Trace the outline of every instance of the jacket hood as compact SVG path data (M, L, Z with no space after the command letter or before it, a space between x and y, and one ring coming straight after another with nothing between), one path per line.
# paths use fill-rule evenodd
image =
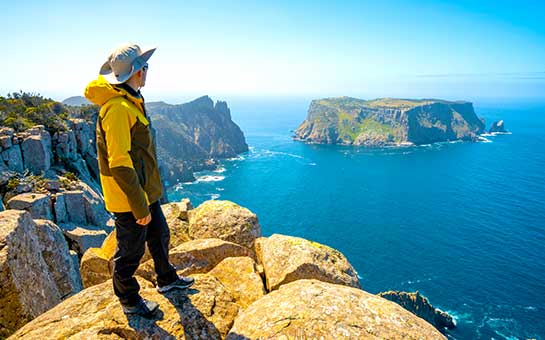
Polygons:
M85 89L84 96L90 101L95 104L100 106L104 105L107 101L115 97L126 97L137 105L141 107L143 102L143 98L136 98L123 88L115 87L106 80L103 76L99 75L97 79L90 82Z

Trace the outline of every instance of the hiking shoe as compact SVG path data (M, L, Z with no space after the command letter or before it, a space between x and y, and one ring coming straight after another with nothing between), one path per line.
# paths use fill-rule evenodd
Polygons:
M194 279L191 277L187 277L179 276L177 280L176 280L172 283L161 287L157 286L157 291L160 293L164 293L172 289L184 289L189 287L194 284Z
M125 314L132 315L138 315L146 318L150 318L159 307L158 303L149 300L141 299L137 305L133 306L122 305L122 308Z

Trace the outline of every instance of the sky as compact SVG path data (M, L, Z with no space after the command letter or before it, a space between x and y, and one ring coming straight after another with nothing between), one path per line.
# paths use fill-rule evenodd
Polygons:
M205 94L217 99L256 97L300 97L317 98L347 95L367 99L383 97L464 99L545 99L545 1L473 1L469 0L419 1L148 1L0 1L0 33L2 37L0 95L19 90L37 93L59 100L82 93L87 83L97 77L99 68L113 49L124 42L134 42L143 47L158 47L149 62L148 80L143 92L148 100L163 100L173 103L182 102Z

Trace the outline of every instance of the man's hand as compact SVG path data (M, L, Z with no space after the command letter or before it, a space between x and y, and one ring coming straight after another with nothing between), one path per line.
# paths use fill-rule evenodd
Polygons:
M148 216L136 220L136 223L142 226L143 227L147 226L151 221L151 214L146 215Z

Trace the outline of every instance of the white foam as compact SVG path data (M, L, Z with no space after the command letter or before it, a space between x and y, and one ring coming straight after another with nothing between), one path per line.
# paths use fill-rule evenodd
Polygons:
M213 170L213 172L218 173L222 173L226 171L227 170L223 167L221 167L215 170Z
M225 179L225 176L217 176L209 175L205 175L200 177L198 177L196 182L214 182L221 181Z
M216 190L219 191L223 191L226 189L219 187L217 187Z
M219 198L221 196L218 194L211 194L211 199L214 200Z
M313 162L311 163L309 163L309 165L314 166L318 165L317 164Z
M478 140L479 142L488 143L492 143L492 141L491 140L484 137L481 136L483 135L479 136L478 135Z

